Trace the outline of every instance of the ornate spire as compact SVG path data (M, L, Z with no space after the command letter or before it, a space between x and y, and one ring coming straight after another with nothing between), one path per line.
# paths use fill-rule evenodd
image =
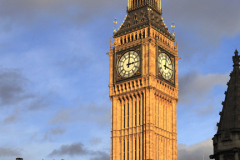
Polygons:
M239 67L240 57L237 50L236 49L235 54L232 58L234 64L233 66L233 70L230 74L230 79L228 83L227 82L228 87L226 92L225 93L225 101L222 102L223 108L222 107L222 112L219 113L220 117L220 121L221 122L217 123L218 129L217 133L214 135L213 139L214 151L214 155L209 156L212 159L221 160L223 157L231 155L230 159L235 160L239 160L237 156L237 159L236 157L239 153L234 150L234 149L239 147L240 133L240 71ZM234 137L239 136L237 139Z
M122 36L129 33L137 30L143 28L150 26L156 30L157 31L164 35L169 39L173 41L175 41L175 35L171 33L170 32L164 22L162 17L162 13L160 9L160 0L129 0L128 3L129 1L127 8L127 13L126 17L118 30L114 31L114 38L119 37L117 36Z

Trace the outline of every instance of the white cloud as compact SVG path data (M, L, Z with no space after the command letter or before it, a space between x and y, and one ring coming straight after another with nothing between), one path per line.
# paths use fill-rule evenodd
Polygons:
M26 93L26 85L28 81L27 79L23 77L20 70L16 69L6 69L0 68L0 102L1 106L8 105L12 105L17 103L25 99L33 97L32 96L32 95Z
M209 43L214 44L218 44L219 40L224 36L233 37L240 33L240 22L238 19L240 16L240 12L239 8L240 2L237 0L227 0L229 1L221 0L180 0L182 1L176 0L170 0L165 3L166 4L163 9L163 13L166 11L167 19L174 21L176 25L180 25L182 29L184 29L187 31L194 31L197 37L200 37Z
M226 86L227 82L229 79L229 75L227 74L221 74L215 73L217 74L211 74L203 75L197 72L190 72L189 74L183 75L179 77L179 89L180 87L179 96L179 101L182 103L190 103L195 100L199 101L203 101L209 93L213 90L216 85L219 85Z
M204 157L205 160L210 160L209 155L212 155L213 153L213 148L212 139L210 138L206 140L202 142L201 142L188 146L184 144L179 144L178 147L178 160L189 160L202 159L204 154L205 159Z
M20 156L21 155L20 151L19 150L19 149L14 148L16 149L10 148L4 148L0 147L0 157L11 157L15 156L13 157Z
M102 138L98 138L94 137L95 138L90 139L90 144L94 146L99 145L101 142L102 144L103 139L102 141Z
M4 119L4 121L2 122L7 123L11 123L16 121L20 118L18 118L19 110L18 108L15 108L14 113L8 117Z
M99 105L101 106L96 106L96 104L92 103L87 106L81 106L77 108L63 108L59 109L57 113L49 119L48 123L68 123L80 121L83 122L88 122L93 121L98 123L102 125L107 124L109 124L110 120L111 113L110 112L110 105L108 108L107 104Z
M57 19L60 25L68 26L68 25L73 23L77 26L80 25L84 25L92 21L97 14L99 16L110 10L105 10L110 8L118 10L120 5L126 5L126 3L122 1L100 0L102 1L92 0L50 0L52 1L46 0L30 0L12 1L0 0L0 11L1 9L0 16L0 22L3 24L5 32L7 32L12 29L13 24L19 24L27 27L35 25L43 22L46 24L51 24L52 22L50 19L54 18L55 20Z
M62 127L55 127L57 128L53 128L46 132L45 133L43 139L44 140L48 140L52 141L55 136L64 134L65 133L67 129ZM34 134L33 137L35 136Z
M96 151L90 150L85 147L84 146L81 142L77 143L74 143L70 145L63 145L58 149L53 150L48 156L50 157L57 156L72 156L70 157L77 156L83 156L87 155L92 156L94 157L89 160L108 160L110 158L109 154L103 151Z

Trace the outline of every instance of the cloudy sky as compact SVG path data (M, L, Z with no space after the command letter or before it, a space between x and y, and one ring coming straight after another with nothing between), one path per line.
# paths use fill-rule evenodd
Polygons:
M109 56L105 54L109 51L110 39L113 29L113 20L117 18L118 28L126 15L127 0L9 0L0 0L0 125L0 159L11 160L21 156L25 160L48 160L65 158L67 160L109 160L110 148L110 105L108 85L109 81ZM163 14L164 20L169 29L173 21L175 25L176 39L179 45L179 54L182 59L179 60L179 80L180 84L179 101L177 108L178 124L178 160L193 160L202 159L203 154L207 160L212 151L212 143L211 139L216 132L216 124L219 120L219 112L222 108L221 103L224 99L224 92L227 88L226 84L229 79L229 74L232 70L232 59L235 49L240 49L240 8L240 0L162 0Z

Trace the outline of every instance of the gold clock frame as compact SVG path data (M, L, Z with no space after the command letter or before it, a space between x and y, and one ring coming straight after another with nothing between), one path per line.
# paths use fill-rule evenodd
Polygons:
M158 46L157 48L156 61L156 69L157 73L156 74L158 78L162 80L175 87L175 81L176 71L175 56L165 50ZM173 65L174 70L173 71L173 76L168 80L165 79L160 72L158 64L158 57L161 53L165 53L168 57L169 56L170 59Z
M114 70L114 78L116 83L121 82L127 80L134 79L140 77L142 74L142 50L140 45L130 48L119 51L115 53L115 58L114 58L115 60L114 67L115 65ZM128 51L133 51L137 53L139 55L140 59L140 65L136 73L130 77L126 77L126 78L121 76L118 72L117 66L118 62L121 58L126 52L130 52Z

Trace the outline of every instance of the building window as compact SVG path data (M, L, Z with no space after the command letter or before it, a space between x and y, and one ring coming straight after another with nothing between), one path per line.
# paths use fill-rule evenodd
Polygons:
M125 127L125 102L124 104L124 129Z
M127 160L129 160L129 140L128 138L127 149Z
M140 136L139 138L139 160L141 160L140 155L140 150L141 146L140 148L141 145L140 140Z
M135 127L137 124L137 101L135 101Z
M140 115L141 111L140 113L141 109L140 108L141 104L140 103L141 103L139 99L139 126L140 125L141 125L140 121L141 123L140 119L141 119Z
M127 116L128 126L126 127L129 127L129 101L128 104L128 118Z
M142 110L144 110L144 95L142 95ZM142 118L144 119L144 115L142 115ZM143 123L144 120L142 120Z
M124 147L123 152L124 160L125 160L125 139L124 141Z
M137 160L137 142L135 137L135 160Z

